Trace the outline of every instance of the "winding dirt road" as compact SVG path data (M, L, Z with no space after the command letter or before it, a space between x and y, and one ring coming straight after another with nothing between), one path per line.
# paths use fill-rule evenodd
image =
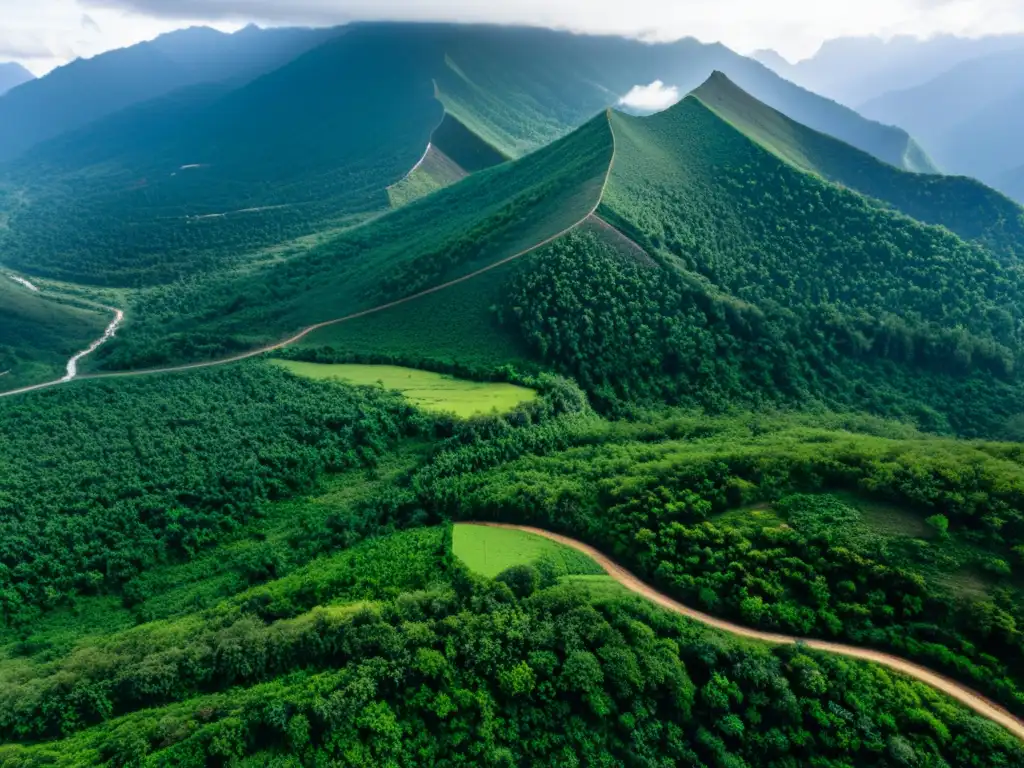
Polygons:
M201 362L151 369L73 376L77 380L122 378L181 372L219 366L242 361L276 351L297 342L316 331L394 308L463 283L536 251L556 241L591 220L599 221L597 211L604 197L613 171L616 153L615 134L611 131L612 147L607 170L595 203L585 216L559 232L529 247L468 274L409 296L365 310L309 326L292 336L277 343L232 356ZM0 393L0 398L46 389L65 383L71 379L63 378L58 380L7 392ZM120 324L122 316L119 310L111 310L119 313L116 323ZM105 335L103 341L110 337Z
M629 590L672 612L727 633L776 645L788 645L801 644L812 649L876 663L902 674L925 683L951 697L980 715L1004 727L1017 737L1024 740L1024 721L983 696L953 680L938 674L924 667L886 653L820 640L799 638L756 630L719 619L681 604L645 583L594 548L574 539L534 527L506 524L481 522L465 524L516 530L540 536L567 546L592 558L614 579Z

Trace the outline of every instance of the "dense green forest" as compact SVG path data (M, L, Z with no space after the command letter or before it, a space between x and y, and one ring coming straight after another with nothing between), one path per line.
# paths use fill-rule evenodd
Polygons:
M216 370L134 380L93 381L1 404L4 444L4 625L0 633L0 763L16 765L310 764L335 758L354 765L473 764L593 764L767 766L1024 765L1020 744L930 690L877 668L795 648L775 649L729 639L607 588L519 566L491 581L471 577L453 557L447 529L426 526L452 518L527 521L586 539L690 603L749 624L889 648L960 678L1020 710L1016 581L1024 459L1017 445L931 439L893 421L822 414L726 417L639 411L614 423L592 414L580 389L566 380L531 380L544 397L505 416L462 421L421 414L388 392L308 381L257 361Z
M1011 367L1020 342L1021 268L1016 260L1008 264L936 227L926 227L906 217L877 209L862 198L794 169L721 120L694 98L688 98L670 110L642 120L617 114L613 118L618 158L600 211L653 254L662 256L744 303L768 309L775 306L805 315L810 311L830 310L842 320L868 316L880 325L898 318L911 330L935 336L961 326L964 345L1006 359L995 367Z
M1024 763L1021 745L924 689L875 669L799 650L772 650L735 643L632 600L590 600L579 589L555 586L517 599L505 583L475 580L449 562L430 589L371 604L348 604L272 621L248 612L225 618L222 629L190 637L183 646L166 650L134 644L107 656L118 671L116 679L80 681L95 705L122 712L134 690L150 703L198 689L204 692L184 702L123 716L54 744L0 748L0 758L13 764L210 765L315 765L337 760L347 765L638 765L897 766L901 765L1014 766ZM406 587L403 560L428 556L436 536L396 540L381 580ZM71 717L94 722L95 713L66 700L61 708ZM283 596L278 609L302 610ZM296 664L303 670L273 678Z
M85 379L0 401L0 766L557 766L737 768L1024 768L1023 728L1007 730L932 688L884 667L816 651L794 638L823 639L890 653L959 682L1024 720L1024 227L1021 207L973 181L909 173L935 170L913 139L795 87L727 49L687 40L668 45L523 29L361 23L260 77L190 85L55 138L0 169L0 250L18 272L56 277L41 294L0 276L0 390L45 376L98 336L110 318L87 309L86 299L124 308L125 324L85 362ZM583 541L681 603L734 623L732 635L634 595L637 586L600 558L513 526L534 526ZM726 70L666 112L644 118L606 109L637 84L697 85L711 69ZM272 355L196 369L146 370L256 350L328 321ZM740 633L735 624L785 635L794 645L770 645ZM330 369L290 361L359 363Z
M1018 379L1004 368L1003 358L986 359L982 355L999 347L972 339L960 330L932 338L897 318L880 325L866 312L847 320L834 305L814 308L802 317L766 302L758 306L722 293L698 277L625 253L599 231L579 231L533 256L506 281L492 319L503 332L521 340L536 358L576 378L603 411L627 411L636 403L675 403L722 411L731 408L823 404L838 410L865 410L919 425L933 432L1018 438L1013 426L1021 417L1024 392Z
M965 177L922 174L901 170L828 135L809 129L750 96L721 73L716 73L692 94L717 114L750 137L790 163L891 206L910 217L929 224L943 225L965 239L981 242L1012 264L1024 254L1024 209L999 193L976 180Z
M422 291L519 253L574 226L597 205L613 151L607 119L603 114L572 135L521 160L484 170L459 183L333 238L298 257L262 270L179 283L147 292L130 309L131 323L117 340L103 349L97 358L108 369L148 367L172 361L221 356L230 351L250 349L262 342L276 341L314 323L333 319Z
M346 389L298 379L266 366L254 365L234 369L113 383L88 383L24 398L0 401L2 472L0 479L0 601L4 620L16 624L31 620L40 610L59 605L78 594L95 594L114 588L157 563L194 553L258 513L262 502L309 489L321 473L370 464L419 422L407 405L386 393Z
M1021 655L1019 571L1023 531L1024 455L1019 444L969 443L926 437L882 423L833 419L822 413L816 417L659 417L614 425L585 420L486 441L442 455L411 478L405 504L446 517L524 522L587 540L690 604L747 624L799 636L839 637L857 644L885 648L966 681L1019 713L1024 711L1024 669L1017 662Z

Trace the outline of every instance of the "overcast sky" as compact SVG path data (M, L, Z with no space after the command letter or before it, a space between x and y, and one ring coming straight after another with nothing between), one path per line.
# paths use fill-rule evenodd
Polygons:
M708 42L720 41L743 53L770 46L793 61L813 54L823 40L840 36L909 34L927 36L942 32L973 36L992 33L1024 31L1024 0L705 0L426 0L0 0L0 61L17 60L39 74L79 56L88 56L148 39L160 33L191 24L206 24L230 31L253 21L262 25L307 24L335 24L354 19L394 19L515 22L592 32L617 33L667 41L689 35Z

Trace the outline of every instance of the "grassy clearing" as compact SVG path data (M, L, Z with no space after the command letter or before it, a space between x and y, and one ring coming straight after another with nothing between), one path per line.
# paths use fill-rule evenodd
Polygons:
M504 285L523 261L506 264L471 280L403 305L314 332L298 343L300 347L330 350L337 355L334 359L385 359L416 367L428 362L489 370L511 362L521 368L529 366L530 354L514 335L500 328L491 309L504 301Z
M888 536L900 536L924 539L935 539L936 531L925 523L925 519L923 515L901 506L868 499L850 493L835 493L837 497L859 511L864 522L877 533Z
M491 413L508 413L520 405L534 400L538 395L534 390L507 383L469 381L431 372L397 366L353 364L324 364L295 361L276 360L273 362L297 375L309 378L335 380L361 386L377 386L401 392L407 399L424 410L440 413L452 413L462 418Z
M558 543L537 535L515 530L468 524L459 524L454 527L453 542L453 551L470 569L484 576L493 577L510 567L517 565L533 564L543 559L552 559L562 564L568 576L602 576L603 570L590 558Z

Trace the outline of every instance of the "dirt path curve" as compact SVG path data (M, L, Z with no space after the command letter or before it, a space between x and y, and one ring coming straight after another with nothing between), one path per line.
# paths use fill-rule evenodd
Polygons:
M124 312L116 308L95 304L97 308L113 313L115 317L106 328L103 335L91 343L89 347L79 352L69 359L66 365L66 373L62 378L55 380L0 393L0 398L9 397L49 388L80 378L78 374L78 365L81 360L94 352L104 343L113 338L124 319ZM6 370L1 376L11 372Z
M290 337L274 344L216 360L153 369L84 375L76 378L84 380L134 377L157 374L181 372L218 366L242 361L276 351L295 343L316 331L394 308L463 283L536 251L550 244L571 232L594 216L603 199L610 180L615 160L615 137L612 131L612 151L601 189L593 206L582 218L559 232L519 252L465 275L406 297L365 310L310 326ZM61 383L57 381L13 392L0 394L0 397L51 387Z
M980 715L1002 726L1024 741L1024 721L988 699L963 685L921 666L886 653L820 640L799 638L756 630L719 619L686 606L651 587L591 546L565 536L529 526L482 522L468 524L517 530L537 535L562 544L591 557L615 580L631 591L670 611L727 633L776 645L802 644L812 649L876 663L902 674L925 683L958 701Z

